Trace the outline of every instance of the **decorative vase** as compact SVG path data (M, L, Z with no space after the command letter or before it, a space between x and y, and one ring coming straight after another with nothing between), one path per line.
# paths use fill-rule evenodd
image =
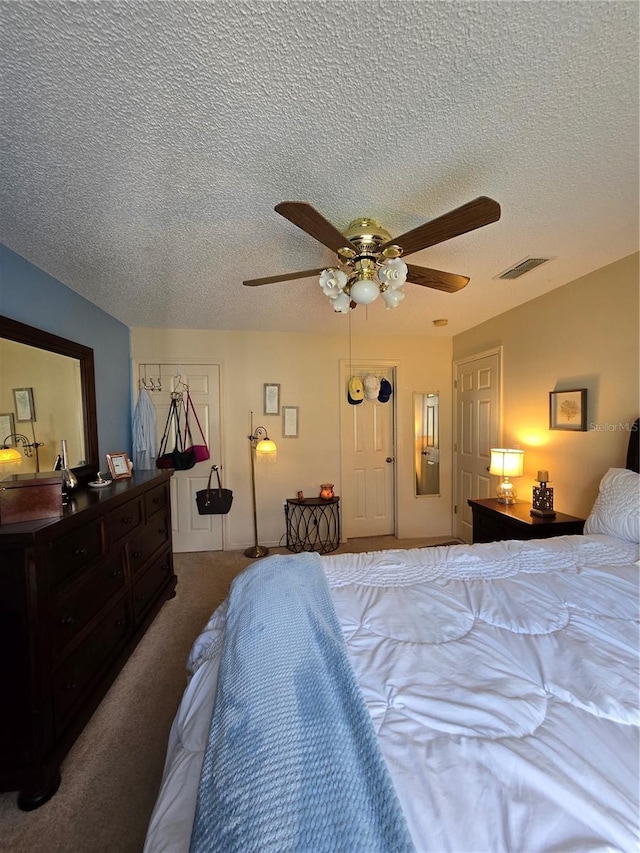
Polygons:
M327 500L334 498L334 484L324 483L326 484L321 484L320 498Z
M77 477L69 467L67 449L67 444L66 440L61 440L61 471L62 489L63 495L67 495L77 487L78 483Z

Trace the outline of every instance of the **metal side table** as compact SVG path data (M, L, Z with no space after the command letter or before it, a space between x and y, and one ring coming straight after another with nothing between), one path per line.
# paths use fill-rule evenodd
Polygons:
M287 499L285 511L286 517L286 545L287 549L296 553L303 551L315 551L321 553L326 553L336 550L340 543L340 524L339 497L335 496L329 499L315 498Z

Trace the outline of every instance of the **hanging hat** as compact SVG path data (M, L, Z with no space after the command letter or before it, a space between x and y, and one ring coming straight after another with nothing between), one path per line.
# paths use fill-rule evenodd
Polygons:
M392 387L390 383L387 379L382 378L380 381L380 388L378 396L378 400L383 403L387 402L392 394Z
M364 392L364 397L368 400L377 400L380 389L380 379L372 374L368 374L363 378Z
M362 382L360 378L356 376L352 376L349 381L348 386L348 402L353 405L356 405L362 403L364 396L364 390Z

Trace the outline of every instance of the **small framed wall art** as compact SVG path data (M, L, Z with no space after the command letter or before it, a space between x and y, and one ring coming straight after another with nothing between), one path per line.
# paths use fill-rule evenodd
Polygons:
M283 406L283 437L298 437L298 406Z
M280 415L280 385L275 383L264 383L264 415Z
M33 388L28 388L19 388L13 389L14 400L16 415L16 420L19 422L36 421L33 393Z
M126 452L119 452L121 453L106 454L107 464L113 480L122 479L131 477L131 467Z
M587 431L587 389L573 389L564 391L549 391L549 429L554 430Z
M0 416L0 444L5 444L6 446L13 447L15 442L13 437L15 433L14 418L13 413L2 413Z

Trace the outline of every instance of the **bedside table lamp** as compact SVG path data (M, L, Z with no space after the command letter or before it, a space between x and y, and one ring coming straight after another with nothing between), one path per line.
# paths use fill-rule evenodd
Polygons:
M553 488L548 488L549 472L545 470L539 470L537 473L537 478L539 485L533 487L533 495L532 508L530 511L531 516L545 517L550 518L555 517L556 514L553 508Z
M523 465L524 451L515 449L503 448L492 448L489 473L502 478L497 488L497 499L499 503L512 504L516 502L517 493L514 485L510 482L510 478L523 475Z

